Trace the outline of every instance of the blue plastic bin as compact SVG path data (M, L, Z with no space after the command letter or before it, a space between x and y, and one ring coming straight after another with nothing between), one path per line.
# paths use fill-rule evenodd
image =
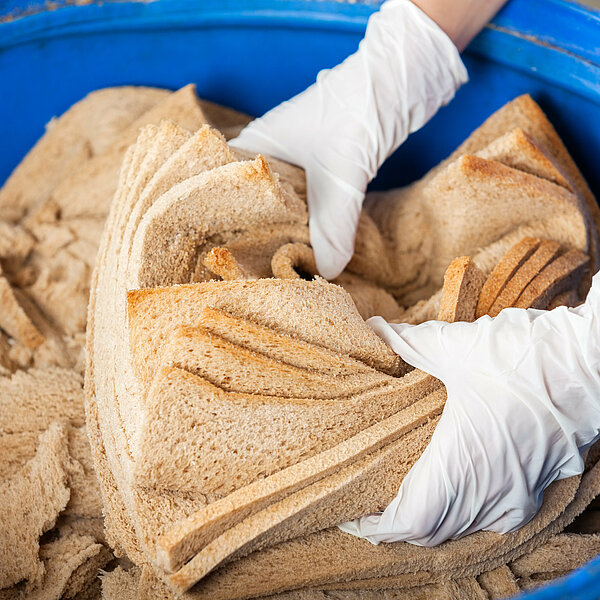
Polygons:
M365 30L367 19L379 4L346 4L308 0L159 0L148 3L103 1L75 7L64 1L50 12L43 0L0 0L0 18L13 17L0 25L0 184L29 149L42 134L45 123L95 88L125 84L139 84L176 88L194 81L201 96L258 115L312 83L319 69L333 66L355 50ZM476 127L495 110L519 94L529 92L544 108L598 197L600 193L600 12L564 0L512 0L467 50L465 57L471 80L425 128L412 136L385 165L373 186L382 188L402 185L417 178L451 152ZM600 556L566 578L539 589L521 598L587 600L600 598Z

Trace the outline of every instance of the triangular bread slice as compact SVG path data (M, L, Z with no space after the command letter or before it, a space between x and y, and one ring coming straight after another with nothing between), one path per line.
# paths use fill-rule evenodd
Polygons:
M195 265L196 256L208 236L243 227L249 227L263 223L305 223L307 218L305 205L292 193L288 193L279 186L277 179L264 159L260 156L253 161L228 164L188 179L169 190L149 209L141 221L132 246L128 283L130 287L153 287L188 282Z
M528 173L555 183L565 188L571 192L575 191L574 187L565 176L551 154L536 143L534 139L520 128L517 128L497 139L475 154L480 157L489 160L494 160L512 168Z
M197 324L206 306L225 311L235 317L249 320L282 334L352 357L382 372L394 375L403 370L402 361L363 321L348 294L340 287L320 279L313 282L298 280L271 280L220 282L209 282L161 288L130 290L128 294L130 344L133 349L137 375L143 380L148 377L147 372L154 349L164 347L174 327ZM276 296L279 300L276 312L269 308L263 300Z
M232 343L201 327L183 327L173 333L171 340L163 355L168 364L197 375L227 392L312 400L337 399L362 393L375 387L395 384L394 379L357 361L348 360L348 368L334 372L337 356L317 347L313 351L321 352L322 358L318 367L308 369L291 364L287 356L287 345L293 346L291 361L295 362L295 340L285 336L274 334L276 342L285 353L277 358L271 357L269 351L256 350L252 334L248 334L248 343L243 345ZM245 329L245 322L236 321L236 326Z
M398 485L424 450L436 426L445 395L441 389L430 414L422 416L426 422L416 428L414 421L407 426L411 429L401 439L337 471L330 476L286 497L279 502L253 515L227 531L195 556L175 573L168 577L169 584L179 593L185 591L223 562L259 549L272 546L310 531L320 530L347 519L382 510L397 494Z
M426 396L409 407L353 436L328 450L280 471L270 477L256 480L250 485L240 489L198 511L176 525L159 539L157 560L168 571L175 570L202 548L237 523L268 507L270 513L275 514L280 509L274 504L289 495L316 482L402 438L407 445L414 436L411 432L439 414L445 399L444 394L438 391ZM247 527L243 535L249 535Z
M516 98L502 107L492 115L461 144L451 155L428 174L428 177L444 169L447 164L465 154L478 152L508 131L520 128L533 139L549 154L553 157L578 193L584 200L594 225L590 230L590 246L591 266L592 272L598 269L598 231L600 231L600 209L592 192L556 131L540 107L528 93Z
M207 306L200 315L198 324L215 335L236 345L247 348L251 348L258 353L299 368L334 377L342 376L350 372L355 376L361 374L381 374L364 363L341 352L331 350L324 346L304 341L300 336L284 336L273 328L261 326L249 320L236 318L222 310Z

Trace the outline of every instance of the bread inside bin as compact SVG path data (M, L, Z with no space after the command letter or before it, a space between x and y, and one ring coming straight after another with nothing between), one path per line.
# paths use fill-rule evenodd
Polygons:
M374 546L338 531L338 523L385 507L428 443L444 406L445 388L438 380L405 364L363 321L377 313L390 321L471 320L509 306L548 308L581 302L598 267L597 208L590 191L548 120L528 95L516 99L489 118L456 151L421 180L405 188L368 194L361 216L353 260L331 284L317 275L308 230L304 172L291 164L231 149L225 140L237 135L250 117L198 99L192 85L173 93L149 88L114 88L93 93L54 122L0 191L0 388L4 395L0 472L12 495L33 485L32 474L54 470L34 504L16 503L5 519L28 522L21 540L6 537L12 561L0 598L27 589L34 597L97 597L101 585L95 574L105 568L105 597L122 592L140 598L246 598L279 595L282 600L362 597L385 598L388 590L409 597L495 597L566 572L593 554L595 538L562 532L600 490L595 451L590 451L584 475L551 485L538 516L518 533L500 537L483 532L430 550L403 544ZM573 561L561 560L561 548L573 548ZM85 371L86 414L81 403Z

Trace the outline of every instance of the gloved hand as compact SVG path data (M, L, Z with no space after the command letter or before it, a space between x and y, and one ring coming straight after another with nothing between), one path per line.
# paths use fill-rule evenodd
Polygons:
M549 311L510 308L503 310L495 319L485 316L472 323L447 323L432 321L415 326L388 324L378 316L367 322L406 361L443 381L447 388L448 398L440 421L426 450L404 479L397 496L383 513L367 516L342 525L341 529L376 542L404 541L430 546L480 530L504 533L518 529L534 516L541 504L543 490L553 481L583 472L581 453L600 437L600 277L597 273L585 304L575 308L562 307Z
M320 275L329 279L338 276L352 257L357 224L366 187L384 161L407 137L430 119L440 106L451 100L456 90L467 78L466 70L452 41L433 20L408 0L389 0L370 18L365 36L357 52L333 69L320 71L315 85L254 121L230 144L237 148L263 153L302 166L306 170L311 241Z

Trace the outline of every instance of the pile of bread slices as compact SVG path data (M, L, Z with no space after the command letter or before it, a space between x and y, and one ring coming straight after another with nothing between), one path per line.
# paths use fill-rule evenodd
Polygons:
M566 572L600 552L600 518L589 509L573 533L563 531L600 493L599 452L589 451L585 475L553 484L537 517L517 533L501 536L483 532L430 550L403 544L373 546L338 530L335 524L385 507L428 443L444 405L445 390L441 382L405 364L363 322L375 313L397 321L469 320L513 306L543 308L580 303L598 266L598 209L587 185L549 122L529 96L519 97L494 114L451 156L410 187L369 195L362 213L353 261L333 284L317 278L309 242L303 171L277 160L236 152L225 143L249 118L198 100L190 86L174 93L144 88L115 88L90 95L55 122L0 192L0 204L11 232L30 244L16 260L1 255L12 313L0 326L7 334L4 384L12 389L25 380L50 415L32 428L30 414L17 422L6 411L2 432L26 431L31 448L5 479L9 490L36 468L46 469L61 484L39 491L28 506L13 509L39 515L27 534L27 545L0 582L3 588L53 598L100 594L95 572L103 566L102 594L106 598L173 598L242 599L277 595L281 600L339 598L500 598ZM90 476L92 458L70 440L81 425L82 319L73 317L85 308L98 243L87 322L86 413L91 452L101 491L106 537L63 528L71 499L78 499L77 464ZM103 561L84 559L72 570L54 548L70 535L87 535L102 551ZM46 397L43 377L72 381L72 401L59 389ZM56 268L56 261L81 260L82 241L86 241L86 269ZM50 592L44 580L60 566L63 576ZM90 504L100 505L96 483L91 475ZM49 292L35 297L42 283Z

